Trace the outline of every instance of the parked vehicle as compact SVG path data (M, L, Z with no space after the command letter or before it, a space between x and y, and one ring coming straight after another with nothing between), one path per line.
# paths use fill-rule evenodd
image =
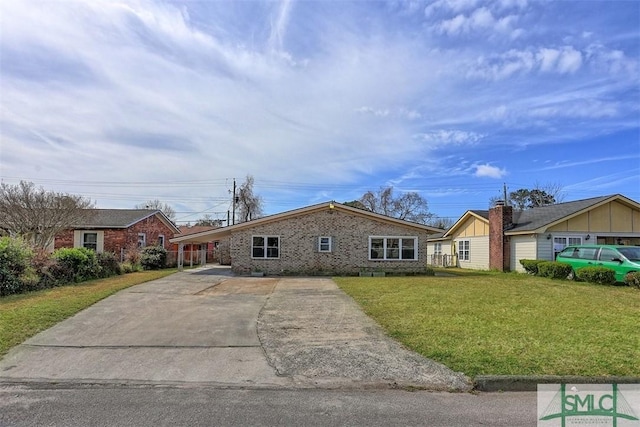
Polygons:
M623 282L626 274L630 272L640 271L640 247L636 246L602 245L579 245L575 246L568 246L557 255L556 261L571 265L573 270L573 276L579 269L590 266L600 266L609 268L615 271L616 281Z

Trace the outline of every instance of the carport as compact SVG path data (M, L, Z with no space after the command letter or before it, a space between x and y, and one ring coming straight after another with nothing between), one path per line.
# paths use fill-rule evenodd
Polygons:
M184 266L184 249L186 245L205 245L203 249L201 246L200 253L200 265L206 265L206 244L218 241L229 237L234 226L229 226L190 234L180 235L171 239L170 242L178 245L177 264L179 270L182 270ZM190 254L194 254L192 250ZM191 267L193 265L191 259Z

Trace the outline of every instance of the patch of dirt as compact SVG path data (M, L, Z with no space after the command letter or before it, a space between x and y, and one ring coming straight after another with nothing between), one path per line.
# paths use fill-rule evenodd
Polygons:
M238 278L231 278L223 281L213 286L199 292L195 295L214 296L240 294L263 295L267 295L272 292L279 279L273 278L249 278L240 277Z

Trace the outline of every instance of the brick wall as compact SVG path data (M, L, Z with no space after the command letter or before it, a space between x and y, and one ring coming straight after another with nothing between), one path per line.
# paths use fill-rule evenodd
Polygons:
M113 252L119 257L122 249L125 249L137 246L138 238L138 233L146 233L146 246L157 245L160 234L165 236L165 248L169 249L171 245L169 241L174 235L174 231L155 215L154 215L137 223L126 229L101 229L104 233L104 252ZM55 240L55 249L64 248L74 248L74 230L70 229L57 234Z
M510 244L509 237L503 232L511 227L513 219L513 212L510 206L499 205L489 210L489 268L501 271L510 271Z
M309 213L235 232L231 238L230 252L233 271L238 274L247 274L257 269L269 274L356 274L361 270L371 271L378 270L387 271L420 272L425 270L427 262L427 232L371 219L347 212L328 209ZM379 236L418 237L418 261L368 261L369 236ZM252 235L280 236L280 259L252 259L251 254ZM329 253L317 252L317 240L319 236L331 236L333 241L333 251Z

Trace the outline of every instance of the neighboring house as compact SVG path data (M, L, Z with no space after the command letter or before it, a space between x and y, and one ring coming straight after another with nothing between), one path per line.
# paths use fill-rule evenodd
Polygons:
M54 249L84 247L101 252L113 252L123 260L126 251L132 248L158 245L168 249L170 238L179 233L178 228L159 210L133 209L91 209L87 219L80 224L74 224L72 228L59 233L55 238Z
M468 211L447 231L430 239L428 250L430 254L429 263L433 265L455 265L463 268L509 270L524 271L518 260L525 259L554 260L556 255L567 245L585 243L640 245L640 203L621 195L605 196L546 206L516 212L509 206L499 205L487 211Z
M267 274L356 274L363 271L408 272L423 272L427 264L427 236L444 230L393 218L333 202L326 202L221 228L174 238L170 243L177 243L182 248L188 244L218 241L221 247L227 247L232 269L237 274L247 274L253 271L261 271Z

